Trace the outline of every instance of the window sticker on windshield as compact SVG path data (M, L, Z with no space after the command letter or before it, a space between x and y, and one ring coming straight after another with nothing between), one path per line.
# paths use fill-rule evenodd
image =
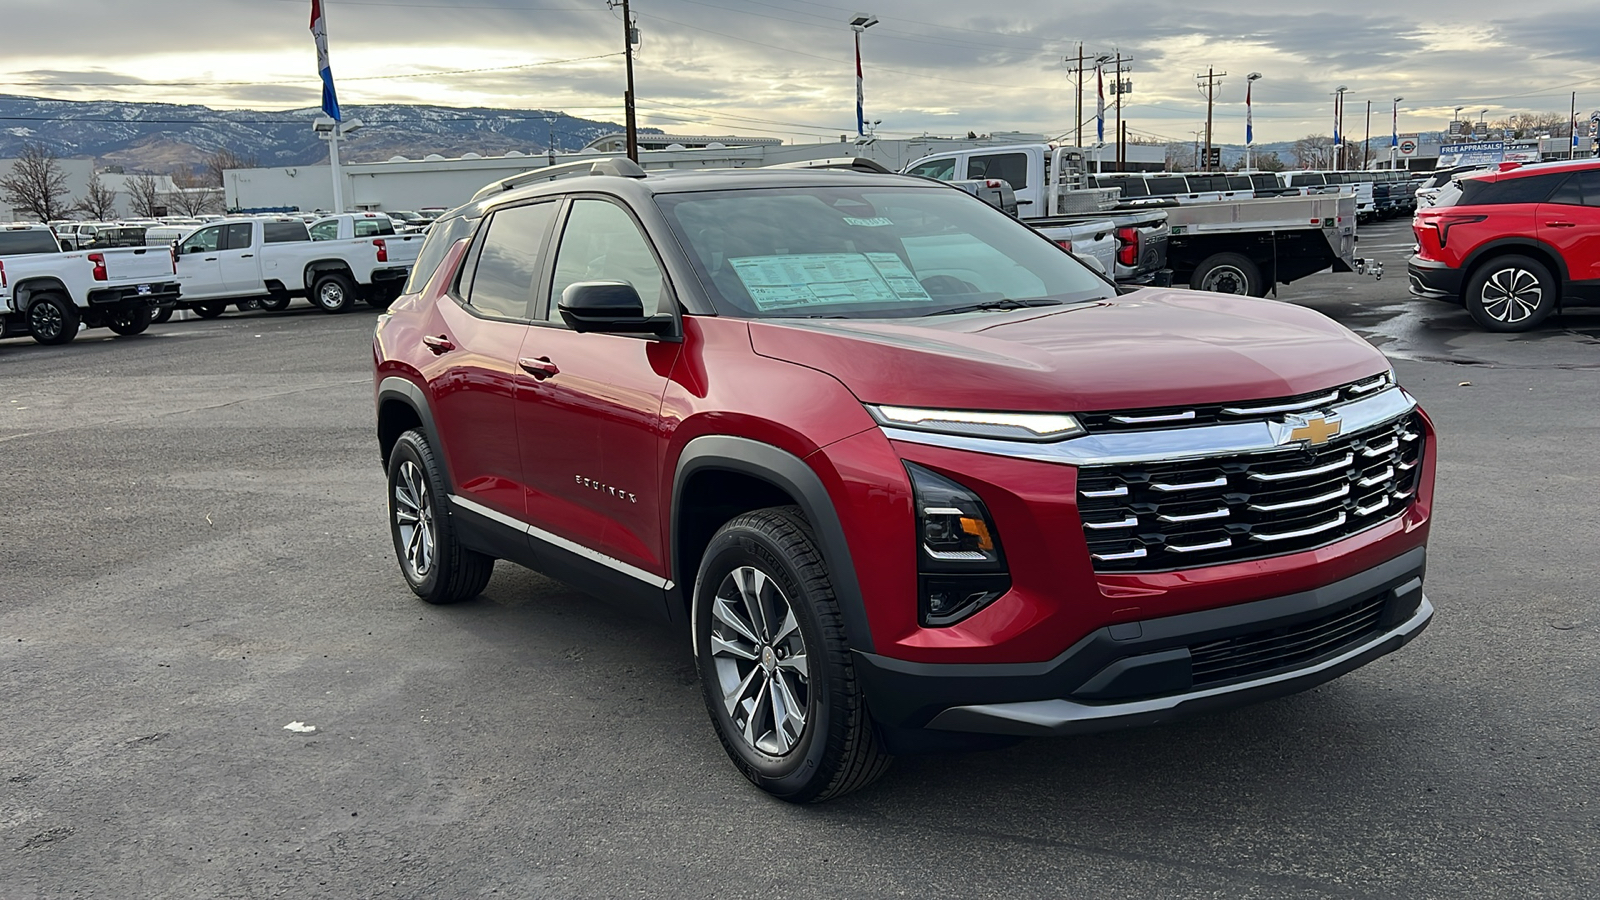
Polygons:
M860 218L850 217L846 217L842 220L848 225L862 227L877 227L892 226L894 223L889 218L883 217Z
M900 301L925 302L932 300L897 255L890 253L834 253L747 257L728 260L759 310L769 311L825 304L882 303Z

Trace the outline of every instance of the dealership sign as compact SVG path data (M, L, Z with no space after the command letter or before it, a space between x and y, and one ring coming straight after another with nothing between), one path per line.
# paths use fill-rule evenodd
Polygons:
M1402 134L1398 136L1397 150L1400 157L1413 157L1417 155L1420 148L1419 134L1414 133Z
M1506 141L1484 141L1480 142L1453 144L1440 147L1439 168L1445 168L1467 165L1492 165L1504 161L1506 157Z

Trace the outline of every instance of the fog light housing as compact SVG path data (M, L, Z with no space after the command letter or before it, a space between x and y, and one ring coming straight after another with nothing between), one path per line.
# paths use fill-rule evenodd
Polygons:
M985 505L975 493L952 480L916 464L905 463L913 487L918 541L919 615L922 625L934 627L951 625L970 617L1003 595L1011 586L999 535Z

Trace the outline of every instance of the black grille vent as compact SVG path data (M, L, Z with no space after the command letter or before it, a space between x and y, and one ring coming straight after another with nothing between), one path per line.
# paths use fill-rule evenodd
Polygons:
M1332 655L1377 633L1388 592L1384 592L1338 611L1311 621L1190 646L1194 686L1208 686L1262 675L1278 670L1304 665L1321 657Z
M1291 397L1233 403L1080 413L1075 416L1083 427L1092 434L1132 432L1265 420L1289 412L1312 410L1354 401L1377 393L1393 384L1386 374L1338 387Z
M1347 537L1402 513L1416 492L1424 440L1420 417L1413 413L1362 432L1338 436L1319 449L1296 449L1177 462L1084 467L1079 470L1079 509L1096 572L1157 571L1254 559L1305 550Z

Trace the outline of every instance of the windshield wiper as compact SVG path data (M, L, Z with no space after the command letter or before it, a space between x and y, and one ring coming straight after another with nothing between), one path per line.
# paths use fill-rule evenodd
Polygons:
M1009 310L1048 306L1063 305L1063 301L1049 298L1036 298L1024 300L1009 298L1004 298L996 300L934 311L924 315L930 316L956 314L992 310Z

